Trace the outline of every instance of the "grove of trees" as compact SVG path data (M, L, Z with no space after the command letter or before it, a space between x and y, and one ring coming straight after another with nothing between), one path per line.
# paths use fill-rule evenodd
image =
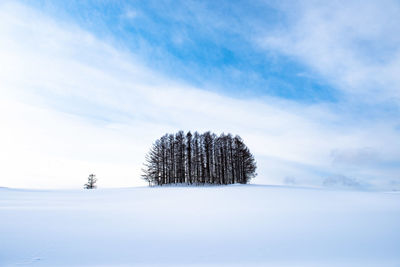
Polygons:
M250 179L256 176L256 163L254 157L239 136L232 137L232 134L222 134L218 137L215 133L206 132L202 134L180 131L175 134L166 134L159 139L155 141L152 147L146 157L146 161L142 177L151 185L178 184L229 184L240 183L244 184L248 183Z

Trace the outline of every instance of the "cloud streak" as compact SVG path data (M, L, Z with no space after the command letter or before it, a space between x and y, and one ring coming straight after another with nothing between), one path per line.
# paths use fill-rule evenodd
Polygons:
M269 33L259 39L260 45L269 50L274 50L295 58L309 67L343 92L347 98L356 97L357 101L370 102L394 100L399 104L400 96L400 79L398 74L400 70L400 19L398 15L400 11L400 5L398 1L357 1L332 1L328 3L320 1L296 1L291 5L281 5L281 9L287 16L289 22L287 27Z

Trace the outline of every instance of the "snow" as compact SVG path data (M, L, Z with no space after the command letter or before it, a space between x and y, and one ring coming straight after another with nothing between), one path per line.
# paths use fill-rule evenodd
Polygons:
M218 187L146 187L122 189L72 190L23 190L0 188L0 266L364 266L400 266L400 193L347 191L256 185L234 185Z

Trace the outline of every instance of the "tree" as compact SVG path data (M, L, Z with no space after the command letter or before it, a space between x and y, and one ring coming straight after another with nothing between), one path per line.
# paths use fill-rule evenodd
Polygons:
M185 135L183 131L179 131L175 136L175 154L176 162L175 160L176 168L176 176L178 180L178 183L184 183L185 181Z
M96 176L94 174L90 174L88 178L88 184L87 182L84 186L85 189L94 189L98 186L96 186L97 180Z
M186 155L187 161L186 159L187 171L186 175L187 179L187 183L188 183L192 184L193 182L192 162L192 135L190 131L189 131L186 136L186 149L187 147Z
M196 132L192 135L190 131L185 135L182 130L175 134L166 134L154 143L146 157L142 177L152 185L174 184L178 183L195 184L219 184L248 183L250 179L256 176L256 163L254 157L241 138L238 135L233 138L231 134L222 134L218 136L208 131L202 134Z

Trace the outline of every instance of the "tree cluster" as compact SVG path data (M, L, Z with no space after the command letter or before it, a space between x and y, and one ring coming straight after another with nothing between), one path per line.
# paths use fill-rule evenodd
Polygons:
M178 184L229 184L240 183L245 184L256 175L256 164L253 156L242 140L239 136L232 137L231 133L218 135L208 132L201 134L197 132L193 134L189 131L186 135L182 130L175 134L167 134L156 140L146 157L146 162L142 177L151 185Z

